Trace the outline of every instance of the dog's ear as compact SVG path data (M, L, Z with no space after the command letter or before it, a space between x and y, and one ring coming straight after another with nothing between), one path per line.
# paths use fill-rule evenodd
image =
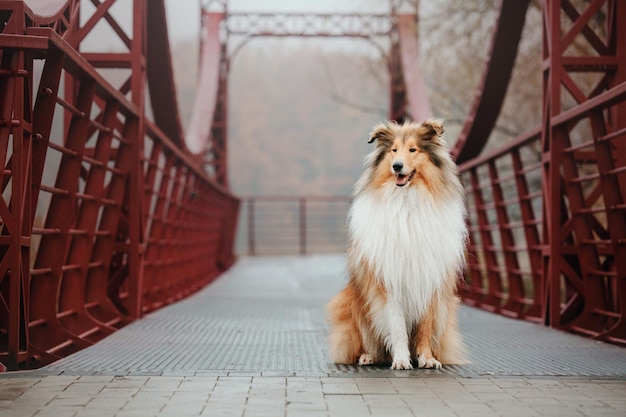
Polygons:
M389 141L393 140L394 134L392 122L386 122L384 123L380 123L376 125L370 134L370 139L369 137L368 143L372 143L377 140L380 142Z
M426 128L429 132L430 134L440 136L444 133L443 120L439 119L428 119L422 123L422 127Z

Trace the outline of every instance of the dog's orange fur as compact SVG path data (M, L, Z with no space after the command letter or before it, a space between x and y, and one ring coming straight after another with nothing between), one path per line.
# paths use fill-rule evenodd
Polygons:
M392 363L393 369L407 369L411 367L403 354L405 337L411 357L419 367L436 368L444 364L465 363L464 347L457 329L456 311L459 302L455 292L457 277L463 264L462 251L465 242L457 242L455 238L465 239L463 192L453 163L442 138L443 127L438 121L430 120L420 125L413 123L401 125L390 123L379 125L371 134L370 142L378 141L376 150L370 154L365 171L355 188L355 203L361 196L369 202L352 208L348 263L349 283L328 305L329 319L331 324L330 353L335 362L350 364ZM359 207L369 207L370 201L398 198L402 192L413 193L410 198L431 204L436 208L428 210L415 206L405 211L398 210L386 219L371 219L388 227L389 233L404 233L403 229L423 221L410 216L437 215L439 204L442 209L442 216L449 216L451 227L457 228L449 233L443 233L441 239L447 239L462 250L455 250L452 257L442 255L440 259L449 259L450 265L434 265L425 271L443 271L438 277L420 276L420 270L411 271L411 276L385 277L380 266L388 256L395 259L384 246L368 252L355 235L368 236L367 225L359 226L358 213ZM435 262L439 255L434 248L416 247L406 249L408 256L416 256L416 262ZM407 328L404 336L397 328L402 328L402 318L396 324L390 305L400 305ZM417 242L433 242L433 246L445 248L447 244L434 234ZM412 298L411 292L399 293L393 286L417 289L415 294L426 294ZM394 172L393 165L402 162L403 169L399 176ZM431 286L434 290L418 290L422 284ZM444 209L451 204L460 207L457 211ZM446 227L447 221L443 219L440 227ZM436 256L424 255L419 251L431 253ZM416 232L411 231L407 236L414 236Z

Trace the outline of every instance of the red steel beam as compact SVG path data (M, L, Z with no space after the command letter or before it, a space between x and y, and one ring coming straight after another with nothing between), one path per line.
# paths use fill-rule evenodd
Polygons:
M38 367L93 343L143 314L147 306L159 306L181 298L202 287L235 261L232 247L239 201L207 175L199 161L181 145L181 135L168 137L158 126L171 126L172 119L149 121L144 114L145 80L145 35L146 3L142 0L133 2L133 33L125 34L110 13L113 0L97 4L95 16L82 31L78 19L79 1L47 3L49 14L37 15L44 8L28 9L22 1L0 1L0 147L6 165L1 173L3 188L13 187L0 201L0 368L9 370ZM147 275L146 254L155 252L145 234L146 220L154 218L154 208L143 196L154 195L157 184L143 156L150 148L158 151L159 162L172 167L174 188L164 194L167 216L157 246L176 276ZM130 50L120 61L119 54L108 56L78 52L77 47L99 21L106 21ZM102 67L131 69L128 79L120 89L113 87L97 69ZM37 84L39 91L31 92L35 81L34 60L41 60L44 66ZM62 114L68 123L64 128L56 123L55 115ZM65 75L67 91L59 91L61 74ZM45 22L45 27L39 27L33 22Z
M25 291L23 274L26 266L22 254L23 239L22 230L23 217L21 207L23 203L21 196L25 195L24 187L28 178L22 177L29 171L23 170L21 154L15 158L11 157L5 167L4 162L9 153L22 150L25 135L23 130L25 126L21 121L23 114L23 102L20 93L24 86L24 65L23 54L18 50L5 50L0 57L0 91L6 92L0 99L0 155L3 161L2 188L3 193L8 185L8 180L15 176L19 181L11 181L11 202L7 203L0 198L0 217L2 221L0 256L0 290L4 290L3 303L0 304L0 311L8 328L5 330L8 334L2 346L7 353L6 367L10 369L14 368L27 357L26 340L21 340L20 335L25 333L28 303L24 298ZM13 149L9 149L9 138L13 132ZM14 14L20 10L13 9Z
M499 115L513 68L529 2L529 0L500 0L498 19L494 28L491 44L484 67L481 82L477 89L469 112L465 120L460 134L451 153L455 156L457 163L461 164L472 158L477 157L483 149Z
M154 120L161 131L179 148L185 148L184 136L178 108L171 53L169 45L165 6L163 1L145 1L145 17L146 55L146 72Z
M615 235L614 225L620 227L626 212L620 206L625 177L608 173L615 170L615 157L623 147L619 132L619 122L605 118L619 108L623 109L623 79L614 76L618 67L626 66L625 58L616 54L623 39L618 38L618 28L626 23L626 10L622 1L592 1L580 14L569 1L547 1L544 14L546 25L546 76L549 82L544 95L545 108L544 151L550 158L545 170L544 178L553 195L547 196L548 211L559 217L553 220L547 231L550 242L549 256L546 263L549 274L549 323L556 326L626 344L626 333L613 332L623 320L623 307L606 295L616 291L623 291L624 283L617 271L618 257L624 248L617 239L607 246L604 236ZM581 122L587 122L593 138L604 137L613 132L617 133L611 142L594 141L584 148L590 154L582 161L578 159L571 132ZM571 58L565 57L567 46L577 37L587 39L593 52L578 57L575 69L569 64ZM569 71L604 73L597 85L588 93L569 76ZM606 23L604 40L589 24L601 7L605 7ZM561 100L563 90L568 90L579 104L568 111ZM596 54L618 63L598 69ZM562 36L561 15L569 17L573 23ZM600 175L590 176L580 171L582 164ZM560 286L563 281L568 288L563 305ZM560 187L565 191L563 198L566 205L557 196ZM573 260L570 245L576 245ZM602 207L606 210L598 211L595 207ZM612 332L611 340L606 329Z
M612 0L596 0L575 6L568 0L547 0L543 2L544 34L543 64L544 86L543 124L501 148L471 159L461 158L460 172L476 196L470 200L471 256L468 260L468 284L461 285L461 294L466 301L487 308L480 302L486 298L502 296L505 305L518 302L514 309L521 317L626 346L626 320L624 308L626 297L626 231L626 126L623 115L626 110L626 46L626 3ZM501 295L498 288L481 285L479 271L508 279ZM495 232L499 234L504 253L495 257L489 253ZM522 282L511 281L524 263L530 266L530 273L522 274ZM484 216L485 207L502 212L499 216ZM477 182L477 170L489 170L482 183ZM519 227L508 218L511 212L520 217ZM485 182L493 187L490 195L482 193ZM464 145L463 151L478 144L473 141ZM515 194L508 198L501 196L506 189ZM480 102L492 100L491 95L483 95ZM585 45L575 48L570 47L574 41ZM506 253L505 247L515 248ZM521 231L510 234L517 227Z

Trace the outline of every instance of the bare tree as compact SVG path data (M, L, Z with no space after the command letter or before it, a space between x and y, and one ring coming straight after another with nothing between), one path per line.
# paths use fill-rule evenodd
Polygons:
M493 30L498 16L497 2L490 0L477 0L470 2L459 0L442 0L435 7L432 2L423 1L420 10L420 37L421 59L430 93L430 97L434 112L447 120L449 125L457 123L459 128L468 112L477 87L479 85L486 60L491 58L488 54ZM533 2L527 14L524 30L511 80L503 107L488 146L495 146L538 124L541 116L541 16L539 2Z

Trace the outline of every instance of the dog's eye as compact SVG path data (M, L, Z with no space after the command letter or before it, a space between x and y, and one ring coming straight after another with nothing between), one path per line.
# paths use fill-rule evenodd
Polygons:
M415 148L410 148L409 151L413 153L414 151L415 153L417 149Z
M393 150L392 148L392 152L397 152L397 150L395 147Z

